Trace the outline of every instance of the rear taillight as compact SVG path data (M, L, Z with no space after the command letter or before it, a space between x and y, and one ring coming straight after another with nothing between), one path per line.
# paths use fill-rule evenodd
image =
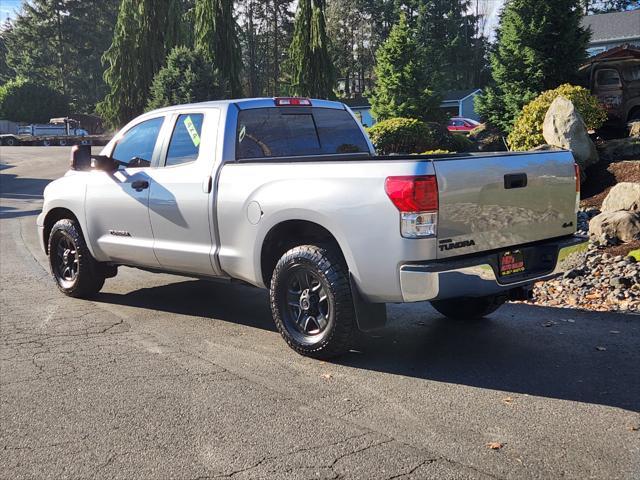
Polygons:
M438 203L438 190L436 177L432 175L426 176L400 176L388 177L385 182L385 191L392 202L400 212L401 220L401 233L404 238L427 238L436 236Z
M310 98L290 97L278 97L274 99L276 106L311 106L312 104Z
M396 176L387 178L385 184L385 190L390 199L400 212L437 211L438 207L438 198L437 181L434 175L427 176Z

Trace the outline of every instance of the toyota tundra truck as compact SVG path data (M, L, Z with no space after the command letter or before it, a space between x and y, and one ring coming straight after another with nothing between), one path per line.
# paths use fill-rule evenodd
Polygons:
M48 255L53 278L62 293L80 298L95 296L120 265L201 278L240 282L268 290L274 322L285 341L298 353L324 359L346 351L356 330L368 331L386 325L386 303L429 301L443 315L454 318L479 318L491 313L509 299L528 299L534 283L580 265L587 247L586 239L576 235L579 174L570 151L519 153L377 156L368 135L343 103L303 98L267 98L208 102L153 110L131 121L95 156L86 145L73 147L69 172L45 188L43 210L37 221L42 248Z

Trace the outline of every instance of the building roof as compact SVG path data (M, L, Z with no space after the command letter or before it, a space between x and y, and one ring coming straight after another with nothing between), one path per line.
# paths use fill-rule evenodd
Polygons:
M448 91L443 94L442 102L457 102L461 101L470 96L482 90L477 88L471 88L473 89L460 90Z
M636 10L584 16L581 24L586 28L590 28L592 33L591 40L591 44L640 39L640 9Z
M623 61L640 59L640 49L626 44L619 46L607 50L597 55L590 57L587 62L580 67L581 70L588 69L593 63L612 62Z

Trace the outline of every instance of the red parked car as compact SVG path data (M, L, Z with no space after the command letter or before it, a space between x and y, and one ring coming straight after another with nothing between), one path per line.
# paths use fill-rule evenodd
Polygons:
M466 118L458 117L453 117L448 120L447 129L452 132L468 133L475 128L481 124L474 120Z

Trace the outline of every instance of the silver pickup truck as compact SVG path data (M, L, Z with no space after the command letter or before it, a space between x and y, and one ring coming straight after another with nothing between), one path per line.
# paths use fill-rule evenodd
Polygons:
M346 351L356 329L367 331L386 324L386 303L430 301L437 310L448 317L473 318L490 314L508 299L528 299L533 281L552 277L582 262L587 240L575 235L580 178L570 151L503 154L377 156L365 132L345 104L299 98L270 98L210 102L172 107L146 113L129 123L98 155L92 156L88 147L74 146L69 173L46 186L43 210L37 221L42 247L49 257L52 275L62 293L79 298L96 294L121 265L190 276L241 282L269 290L273 318L284 339L296 352L323 359Z

